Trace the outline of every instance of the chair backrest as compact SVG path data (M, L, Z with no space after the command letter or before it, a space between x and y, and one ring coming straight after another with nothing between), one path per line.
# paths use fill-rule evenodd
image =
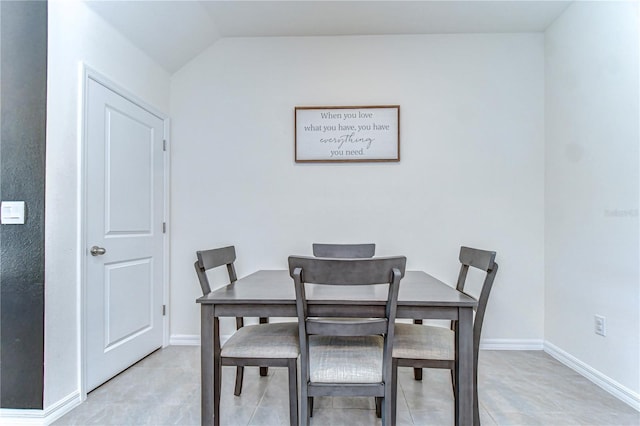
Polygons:
M490 293L499 265L495 262L496 252L471 248L462 246L460 250L459 259L461 265L456 288L460 291L469 294L465 290L466 278L470 267L476 268L486 273L479 296L477 299L478 303L474 321L474 349L477 351L479 347L482 325Z
M372 258L375 254L375 243L357 244L334 244L312 243L313 256L317 257L332 258Z
M211 292L211 288L206 273L209 270L225 265L229 276L230 283L236 282L237 278L234 263L236 259L236 254L234 245L226 247L206 250L196 252L197 256L197 260L194 265L201 287L204 296Z
M383 353L383 365L390 365L398 295L400 280L405 275L406 257L402 256L371 259L352 259L318 258L289 256L289 272L294 281L295 286L301 350L303 365L308 365L308 336L312 334L332 336L362 336L380 334L384 334L385 342ZM355 285L362 286L378 284L388 284L388 294L384 316L373 314L366 319L349 321L338 321L332 318L330 314L321 318L309 318L305 286L307 283L336 286L345 285ZM387 373L382 375L387 378Z

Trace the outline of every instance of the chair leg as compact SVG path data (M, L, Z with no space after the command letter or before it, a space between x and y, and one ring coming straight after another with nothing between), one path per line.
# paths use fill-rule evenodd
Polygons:
M477 361L477 353L476 355L474 369L473 392L474 403L473 407L474 423L475 426L480 426L479 406L477 376L478 372Z
M476 426L480 426L481 424L479 414L479 403L477 393L477 389L478 388L474 389L474 405L473 407L474 423L472 423Z
M381 399L381 416L380 414L381 421L381 425L384 426L391 426L392 424L389 418L389 410L387 406L388 399L385 397ZM386 388L385 390L385 394L387 392Z
M392 359L391 384L391 398L389 406L390 408L390 425L395 425L396 421L397 411L397 405L398 383L398 366L397 359Z
M268 375L268 367L259 367L260 376L264 377ZM264 324L268 323L268 318L262 317L259 318L259 322L260 324Z
M451 379L452 389L455 396L456 391L455 386L455 370L451 369L450 371L451 377Z
M375 402L376 414L377 418L382 418L382 398L380 397L375 397Z
M298 426L298 396L297 373L297 359L290 359L288 367L289 393L290 421L290 426Z
M241 394L243 382L243 377L244 367L240 366L238 366L236 370L236 375L234 393L235 396L240 396Z
M422 375L423 373L421 368L414 368L414 380L419 381L421 381L423 376ZM413 322L414 324L419 325L423 324L423 320L421 319L414 319Z
M238 366L236 370L236 375L234 393L235 396L240 396L242 391L243 377L244 367ZM238 330L244 326L244 321L243 317L236 317L236 329Z
M384 396L381 400L382 405L381 412L382 426L395 426L396 422L397 402L397 382L398 364L397 359L393 358L391 360L390 378L388 375L387 378L388 382L385 383L384 390Z
M214 399L213 403L214 411L214 426L220 426L220 409L221 379L222 369L220 360L218 358L218 362L214 366Z
M303 385L301 390L300 409L300 425L305 426L309 426L310 420L310 414L309 409L312 403L312 398L306 396L307 392L306 386Z
M422 368L414 368L414 379L418 381L421 381L423 376L422 372L423 374Z

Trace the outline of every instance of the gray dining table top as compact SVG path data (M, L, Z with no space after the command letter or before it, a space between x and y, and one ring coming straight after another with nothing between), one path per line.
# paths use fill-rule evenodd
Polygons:
M199 304L236 304L253 303L265 305L270 304L295 304L295 293L293 280L289 275L288 270L261 270L240 279L234 283L216 289L207 295L196 299ZM478 304L475 299L464 294L434 277L422 271L407 271L400 284L398 306L433 307L474 307ZM307 288L307 295L311 303L318 304L347 304L352 305L363 304L385 304L387 295L386 284L377 286L372 290L357 286L341 286L337 288L326 286L316 286L309 284Z

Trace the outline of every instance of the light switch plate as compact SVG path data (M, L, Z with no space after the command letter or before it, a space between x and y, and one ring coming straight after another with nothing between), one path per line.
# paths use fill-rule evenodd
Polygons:
M2 201L0 205L0 224L25 224L25 201Z

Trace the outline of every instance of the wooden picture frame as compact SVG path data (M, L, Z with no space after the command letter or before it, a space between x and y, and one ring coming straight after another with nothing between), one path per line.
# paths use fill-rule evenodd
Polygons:
M400 139L399 135L400 105L384 105L382 106L303 106L295 107L295 162L300 163L329 162L398 162L400 158Z

